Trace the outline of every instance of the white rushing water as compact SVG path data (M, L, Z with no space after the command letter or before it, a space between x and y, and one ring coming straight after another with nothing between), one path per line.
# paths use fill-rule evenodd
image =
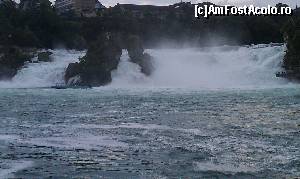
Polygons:
M151 87L174 88L216 89L233 88L255 88L278 87L288 84L286 80L275 77L276 72L281 71L281 65L284 54L284 46L260 45L248 47L219 47L196 49L181 49L147 50L154 58L154 64L155 70L149 78L140 73L140 68L136 65L128 61L128 54L124 54L117 70L113 74L113 81L111 86L118 87Z
M155 88L167 88L210 89L251 88L279 87L289 83L283 79L276 78L275 73L282 70L281 65L284 54L285 46L259 45L260 46L242 47L218 47L194 49L169 49L147 50L154 58L154 72L149 78L140 72L140 67L133 63L129 62L127 52L124 50L118 69L112 72L112 76L113 80L109 87L126 88L130 87ZM78 57L84 55L84 52L69 51L63 50L54 50L52 56L53 62L36 63L36 64L31 63L19 71L17 75L10 82L0 82L0 87L5 88L22 88L49 87L63 82L64 72L69 63L78 61Z
M52 62L29 63L25 65L25 67L20 70L14 78L10 81L0 81L0 88L27 88L46 87L55 86L53 85L64 83L64 74L68 64L79 61L79 57L83 56L85 52L76 51L60 50L53 50L51 57ZM32 61L36 60L36 56Z

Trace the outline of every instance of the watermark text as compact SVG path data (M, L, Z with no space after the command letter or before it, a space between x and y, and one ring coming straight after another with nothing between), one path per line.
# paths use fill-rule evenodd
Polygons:
M253 6L255 5L237 7L228 5L222 6L208 5L198 6L200 5L195 5L195 16L196 18L203 17L208 18L211 16L227 16L231 15L240 16L279 16L292 15L292 10L291 8L286 6L284 7L276 7L268 5L267 7L259 7Z

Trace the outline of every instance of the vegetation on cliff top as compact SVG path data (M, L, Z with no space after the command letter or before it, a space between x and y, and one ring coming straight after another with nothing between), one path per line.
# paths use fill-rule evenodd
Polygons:
M57 15L49 0L41 0L40 6L30 9L25 10L19 9L13 1L7 0L0 5L0 45L14 45L24 47L29 47L50 48L61 47L81 49L86 47L100 35L107 32L111 32L125 34L135 34L141 37L143 44L147 47L152 47L163 42L169 44L183 45L187 43L194 45L211 45L211 43L224 44L251 44L277 42L284 42L280 30L287 17L275 17L269 16L251 17L225 16L227 17L214 16L209 19L202 18L197 20L194 16L193 9L185 8L180 10L180 15L176 15L176 11L167 9L164 12L164 19L161 14L153 14L146 9L142 19L133 15L132 12L122 10L117 6L108 9L96 17L88 18L72 16L72 14L63 17Z

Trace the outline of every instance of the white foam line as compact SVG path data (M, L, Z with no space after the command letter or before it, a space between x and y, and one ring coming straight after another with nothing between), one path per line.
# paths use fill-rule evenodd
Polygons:
M153 130L169 130L178 131L186 133L191 133L197 135L201 135L206 134L205 132L199 129L191 129L177 128L173 128L169 126L164 125L150 124L131 123L123 123L119 125L105 125L89 124L85 124L71 125L73 126L70 128L92 129L133 129Z
M258 170L254 168L249 166L239 164L237 166L226 163L227 164L216 164L212 162L195 162L195 168L193 168L197 171L215 171L225 173L232 173L247 172L255 172Z
M102 147L127 147L127 143L120 142L110 137L106 136L98 136L88 135L90 136L70 137L53 137L37 138L33 138L26 141L22 141L22 143L26 143L27 144L40 146L51 147L69 149L84 149L86 150L99 149Z

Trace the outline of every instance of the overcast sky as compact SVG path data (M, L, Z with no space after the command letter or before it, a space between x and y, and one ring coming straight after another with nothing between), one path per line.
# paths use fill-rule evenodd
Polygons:
M274 5L279 2L282 2L287 4L294 8L296 5L296 3L297 1L299 6L300 2L299 0L185 0L188 1L192 1L193 3L200 2L206 2L208 1L213 2L218 4L229 5L249 5L251 4L259 6L265 6L269 4L272 5ZM114 6L116 3L120 3L122 4L126 3L141 4L163 5L167 5L177 3L175 2L180 2L180 0L99 0L101 3L108 7L110 6ZM51 0L54 1L56 0Z

